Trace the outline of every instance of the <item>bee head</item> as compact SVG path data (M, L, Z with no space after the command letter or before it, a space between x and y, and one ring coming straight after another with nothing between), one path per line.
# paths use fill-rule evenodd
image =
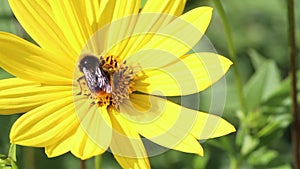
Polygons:
M90 69L95 69L98 65L99 67L99 59L97 57L90 55L86 55L88 56L84 56L81 60L79 64L79 68L81 72L83 72L83 68Z

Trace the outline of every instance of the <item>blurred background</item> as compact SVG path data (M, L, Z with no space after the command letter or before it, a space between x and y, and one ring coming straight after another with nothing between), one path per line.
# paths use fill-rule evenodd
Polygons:
M234 64L239 67L248 110L248 113L241 112L235 84L235 78L232 67L225 77L227 82L225 110L222 117L236 126L237 132L220 138L203 141L205 156L201 157L171 150L163 154L150 158L152 168L181 169L228 169L261 169L271 168L276 169L292 169L292 148L290 130L291 132L291 106L289 76L289 66L287 24L287 10L285 1L279 0L222 0L231 30L234 46L239 60ZM20 169L53 169L80 169L80 160L69 154L50 159L46 157L43 149L24 147L17 146L18 164ZM214 10L212 21L206 34L207 38L211 41L218 53L224 56L229 57L224 29L219 14ZM14 17L9 7L7 0L0 0L0 31L10 32L33 42ZM0 116L0 154L7 154L9 147L9 131L13 123L19 115L5 116ZM212 89L210 88L200 93L201 100L199 110L204 111L209 111L211 106ZM110 153L105 153L102 158L102 168L107 169L121 168ZM215 7L210 0L188 0L185 8L185 12L194 8L205 5ZM299 52L300 36L300 11L296 9L296 23L297 47ZM0 80L12 76L0 69ZM87 162L87 169L92 169L94 165L94 160L90 158ZM294 6L300 6L298 0Z

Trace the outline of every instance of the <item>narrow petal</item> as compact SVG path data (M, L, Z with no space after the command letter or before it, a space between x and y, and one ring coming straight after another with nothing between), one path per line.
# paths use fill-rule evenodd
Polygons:
M136 90L146 93L150 94L156 91L160 91L162 95L171 96L187 95L190 94L197 93L209 87L214 83L224 76L227 71L232 63L231 61L224 57L214 53L206 53L198 53L186 55L167 65L160 68L147 69L139 73L137 77L142 77L135 81L135 86Z
M52 145L45 147L48 157L53 157L58 156L67 152L70 151L77 157L81 159L87 159L100 154L104 153L108 147L110 143L111 137L111 126L107 111L101 110L98 117L95 113L98 113L96 106L88 106L84 105L90 103L83 97L75 97L76 102L75 103L75 107L77 115L78 120L73 122L77 124L75 129L71 131L70 130L68 135L60 140L56 140ZM99 120L100 116L107 116L108 120L104 121Z
M24 80L17 78L8 79L0 80L0 91L1 89L0 98L0 114L6 114L6 115L10 114L26 112L31 110L46 103L62 98L69 97L67 96L72 96L72 86L44 86L40 84L33 82Z
M113 110L111 110L110 116L112 121L113 127L113 137L110 148L116 159L122 167L123 168L150 168L149 160L148 159L147 154L142 141L139 135L129 123L117 112Z
M67 40L70 44L76 50L77 56L72 56L76 58L78 57L87 41L93 33L93 31L90 26L88 17L86 11L84 1L61 1L55 0L53 1L49 1L49 3L52 9L54 15L55 21L59 26Z
M120 57L122 57L121 55L122 51L130 46L128 46L129 38L127 37L130 37L135 25L136 25L137 15L133 15L135 16L126 17L119 20L112 22L108 27L107 25L107 30L104 31L106 35L106 39L102 42L105 43L104 52L105 50L107 55L112 55ZM101 36L97 36L96 38L100 37Z
M80 129L78 129L74 137L72 149L72 153L78 157L82 159L86 159L91 157L103 153L107 149L111 142L112 134L112 125L107 111L105 107L98 108L95 104L91 104L87 99L83 99L75 102L75 106L78 119L80 123Z
M106 150L107 149L103 149L97 145L94 141L90 139L86 132L84 131L82 127L79 127L76 133L72 139L73 144L72 145L71 152L77 157L83 160L86 159L90 158L94 156L99 155L105 152Z
M187 0L175 0L177 1L171 0L166 0L162 1L158 0L147 0L147 1L144 7L142 8L141 13L165 13L165 14L178 16L182 14L186 1Z
M23 1L15 0L9 0L10 5L16 17L28 34L43 48L53 52L69 61L73 62L75 61L72 55L76 54L70 43L67 40L62 29L58 26L56 21L51 7L48 1L32 0L21 0ZM65 63L67 62L62 62Z
M133 14L137 13L139 8L139 1L110 1L108 2L104 1L99 4L99 13L93 13L87 12L90 10L87 5L92 5L83 1L49 1L53 11L56 21L63 32L68 41L71 42L71 45L74 46L78 54L81 52L86 45L93 34L106 22L112 21ZM113 28L113 33L109 33L108 41L113 41L115 40L114 36L118 36L118 33L124 32L124 27L120 28ZM91 20L91 18L96 19L98 15L105 16L104 22L102 22L100 18L99 23L97 23L97 20ZM103 43L108 42L101 37ZM90 46L88 50L95 48L94 46ZM111 10L104 9L103 6ZM126 6L126 8L123 7Z
M166 58L166 54L173 56L174 59L178 57L182 56L192 49L197 42L201 39L205 32L211 19L212 13L212 8L208 7L199 7L188 12L179 17L174 20L169 24L158 31L148 43L137 51L137 53L143 52L145 53L151 50L157 51L157 53L153 52L151 54L135 55L128 55L128 61L132 62L135 60L162 60L162 58ZM151 62L140 62L142 67L150 67L157 66ZM164 64L168 64L169 58L158 65L158 67Z
M114 154L114 156L117 161L121 166L122 168L135 169L149 169L151 168L150 165L148 158L128 158L130 157L119 156Z
M68 97L63 99L57 100L43 105L21 116L14 124L11 130L10 137L12 143L27 146L40 147L44 147L52 144L64 137L74 130L78 124L74 108L73 101L73 97Z
M72 146L73 137L76 131L69 131L67 135L61 139L56 141L55 143L45 147L45 153L46 153L48 157L56 157L66 153L70 151ZM79 122L78 125L79 127Z
M29 86L33 86L40 85L39 83L35 82L22 79L18 78L10 78L6 79L1 79L0 82L0 89L1 91L7 89L18 87Z
M175 16L179 16L182 12L186 2L186 0L176 0L178 1L170 0L161 1L159 0L148 0L138 16L136 24L133 32L126 46L118 56L119 56L122 61L126 56L130 56L133 53L137 51L141 48L148 42L152 39L154 33L168 24L175 19ZM123 38L127 38L124 35Z
M216 137L236 131L233 126L220 117L211 114L200 112L183 107L164 99L153 96L137 94L132 94L130 99L131 101L131 105L127 104L127 107L121 107L121 112L131 119L131 124L137 131L139 133L148 139L167 147L180 150L180 151L196 153L191 147L196 145L194 138L200 139L204 139ZM201 147L198 146L197 154L201 154ZM135 117L131 115L132 111L136 111ZM141 112L137 116L138 112ZM192 145L190 147L186 145Z
M184 152L190 153L194 153L203 156L203 149L199 143L196 138L189 133L195 117L183 115L184 111L180 116L181 111L180 106L174 108L171 102L165 100L150 96L133 94L130 98L132 105L128 104L124 107L125 106L121 107L121 112L127 117L129 118L132 126L143 136L155 143L168 148L178 150ZM136 118L132 118L133 112L135 112ZM187 124L187 121L190 121L190 125ZM126 116L126 115L130 114L131 116ZM166 117L169 115L171 117Z
M0 50L0 66L7 71L12 74L23 79L35 81L42 83L49 84L72 84L73 68L73 64L72 64L64 59L65 57L60 56L56 56L16 36L8 33L0 32L0 46L5 46L5 50ZM68 66L64 65L67 64Z
M138 13L140 6L140 0L134 1L121 1L119 0L115 2L115 6L113 14L113 18L112 20L114 21L118 19L123 18L127 16L134 15Z
M121 51L123 51L125 47L127 47L128 40L127 38L131 33L133 30L136 23L138 13L140 5L140 1L119 1L121 0L117 1L116 2L112 18L112 23L110 23L110 25L106 27L107 30L105 31L107 35L103 43L106 43L106 47L105 51L109 54L113 55L120 56ZM109 49L109 52L106 51ZM122 43L119 42L122 41Z

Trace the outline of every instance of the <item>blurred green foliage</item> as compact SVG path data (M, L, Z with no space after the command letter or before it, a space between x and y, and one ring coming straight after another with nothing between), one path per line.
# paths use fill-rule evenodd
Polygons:
M240 111L239 103L232 69L226 74L227 88L227 97L223 117L236 126L238 132L221 138L206 141L202 144L205 150L205 156L201 157L176 151L169 151L163 154L150 158L152 168L195 168L200 169L204 168L223 169L228 168L263 169L267 168L286 169L292 168L292 149L290 136L291 112L291 103L289 91L287 36L287 21L285 1L275 0L245 0L241 1L233 0L222 0L230 24L235 47L238 57L238 65L241 71L245 95L249 112L245 113ZM38 168L53 169L75 169L80 167L80 160L69 154L64 155L56 158L48 159L42 149L22 147L18 147L17 151L19 168L32 169ZM206 35L221 55L228 56L226 40L219 14L214 10L213 18ZM14 18L6 0L0 0L0 30L13 33L28 40L32 41ZM9 144L9 130L18 115L11 116L0 116L0 127L1 131L0 144L0 154L8 154ZM209 111L212 105L211 100L212 88L200 93L201 99L200 111ZM106 169L120 168L110 153L105 153L102 158L102 166ZM203 5L214 6L209 0L188 0L185 11ZM11 77L8 73L0 69L0 79ZM297 44L300 45L300 22L297 24ZM87 168L94 168L93 159L86 160ZM297 10L296 16L299 22L300 14ZM0 155L0 167L4 156ZM300 4L296 1L296 6Z

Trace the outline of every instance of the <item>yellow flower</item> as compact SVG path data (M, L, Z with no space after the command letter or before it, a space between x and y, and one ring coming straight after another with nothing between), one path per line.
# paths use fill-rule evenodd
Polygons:
M187 54L201 38L211 19L212 9L208 7L202 7L194 9L182 15L185 0L168 0L164 1L156 0L148 0L140 11L140 1L107 0L103 1L93 0L89 1L55 0L51 1L29 0L9 0L12 10L23 27L40 46L35 45L9 33L0 32L0 66L17 77L1 80L0 85L0 114L11 114L25 112L14 124L11 130L10 138L12 143L26 146L45 147L45 151L48 157L58 156L70 151L76 156L83 160L102 153L109 149L123 168L151 168L147 156L157 154L146 151L144 138L168 148L190 153L203 155L203 150L198 141L228 134L235 131L234 127L220 117L186 108L167 100L162 96L177 96L193 94L205 89L221 78L232 64L228 59L213 53L197 53Z

